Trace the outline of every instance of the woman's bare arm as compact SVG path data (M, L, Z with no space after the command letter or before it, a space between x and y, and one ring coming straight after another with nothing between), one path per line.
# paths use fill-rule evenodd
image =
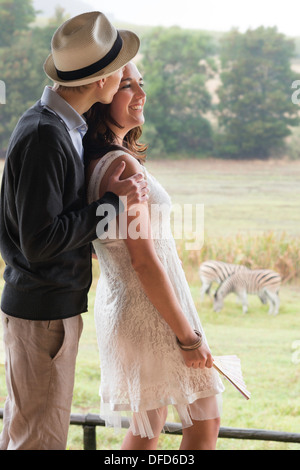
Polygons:
M164 268L156 253L151 234L150 219L149 215L148 204L145 202L133 206L126 214L122 214L122 223L120 223L120 230L123 230L122 236L130 254L132 265L138 276L145 292L151 302L159 312L182 344L187 345L193 344L198 338L185 316L180 305L172 285ZM181 351L185 361L188 366L198 367L211 366L211 358L209 350L204 344L201 348L189 352ZM126 163L126 167L121 178L127 178L141 170L139 163L129 156L122 156ZM105 184L108 180L110 171L113 171L114 167L112 167L105 176L100 187L100 193L106 190ZM139 237L136 239L136 232L132 233L133 227L137 226L136 222L139 222Z

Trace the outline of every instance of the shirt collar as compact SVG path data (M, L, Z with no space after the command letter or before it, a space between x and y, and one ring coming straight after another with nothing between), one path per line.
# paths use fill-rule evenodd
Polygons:
M42 95L41 100L42 105L48 107L53 111L63 120L67 127L69 131L80 128L82 126L82 130L87 130L87 126L86 122L82 116L65 100L49 86L46 86Z

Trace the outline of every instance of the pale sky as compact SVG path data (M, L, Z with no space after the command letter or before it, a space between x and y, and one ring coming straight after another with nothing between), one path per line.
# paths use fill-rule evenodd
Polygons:
M142 25L160 25L165 26L178 25L184 28L189 28L222 31L227 31L236 26L242 32L249 28L255 28L261 26L277 26L279 31L289 36L300 36L300 0L174 0L105 0L84 0L86 4L91 5L92 9L100 10L107 14L113 15L112 20L119 20Z

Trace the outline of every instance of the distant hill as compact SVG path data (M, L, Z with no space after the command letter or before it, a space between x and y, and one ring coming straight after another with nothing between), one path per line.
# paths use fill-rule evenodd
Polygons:
M83 0L33 0L34 8L39 12L37 16L36 24L42 27L47 23L47 19L54 16L56 7L61 7L65 9L65 14L70 16L70 17L93 10L93 6ZM128 29L133 31L141 37L153 28L153 26L148 26L136 24L130 24L121 20L109 11L109 3L107 9L103 9L103 11L109 19L113 22L114 26L120 29ZM224 33L213 31L205 31L208 33L218 41ZM101 12L102 5L98 7Z
M35 10L39 12L35 23L42 27L46 24L48 19L54 16L56 7L62 7L65 11L65 15L72 17L85 12L92 11L95 9L93 6L83 0L34 0L33 3ZM136 34L141 35L146 31L152 29L152 27L140 25L132 25L126 24L117 18L109 10L109 4L107 8L102 10L102 4L101 7L99 5L99 10L104 12L106 15L113 23L117 28L129 29L135 32Z
M70 14L70 16L74 16L88 11L92 11L94 8L83 0L34 0L33 5L36 10L40 12L38 16L46 17L50 17L54 16L55 8L58 6L64 8L66 13Z
M94 7L84 0L34 0L33 3L35 9L39 12L37 21L42 27L44 19L54 16L56 6L64 8L66 14L73 16L89 11L92 11ZM152 27L148 26L124 23L121 19L115 17L109 10L109 2L107 8L104 12L117 28L129 29L133 31L141 37L148 31L152 29ZM216 31L205 31L213 37L217 44L221 39L224 33ZM295 37L295 54L296 58L300 59L300 37ZM101 8L99 4L99 9L101 9L103 5L102 3Z

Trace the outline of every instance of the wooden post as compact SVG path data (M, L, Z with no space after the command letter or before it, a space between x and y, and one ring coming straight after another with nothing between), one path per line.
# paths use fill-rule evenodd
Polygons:
M96 444L96 427L94 426L87 425L83 425L83 444L84 450L95 450L97 449Z

